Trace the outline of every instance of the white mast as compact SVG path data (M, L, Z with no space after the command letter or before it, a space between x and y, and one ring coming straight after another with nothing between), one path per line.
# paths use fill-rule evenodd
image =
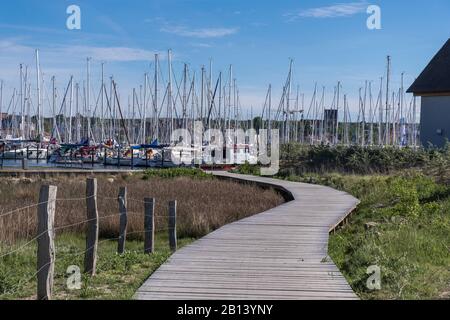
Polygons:
M39 57L39 50L36 50L36 60L37 80L37 132L38 136L42 134L43 133L41 119L41 75Z
M204 121L203 123L204 107L204 84L205 70L204 66L202 66L201 71L201 99L200 108L200 118L202 122L203 125Z
M79 85L80 84L76 83L75 88L75 97L76 115L76 142L80 142L81 140L81 126L80 119L79 100Z
M387 56L387 68L386 87L386 120L385 131L386 135L385 140L386 145L390 145L390 122L389 115L390 117L389 106L390 92L389 92L390 72L390 64L391 60L390 56Z
M71 76L70 85L70 91L69 110L69 120L68 139L68 143L72 143L72 115L73 97L74 93L73 82L73 76Z
M336 109L336 126L335 139L335 143L337 146L339 139L339 109L340 95L340 91L341 83L342 82L338 81L337 88L337 92Z
M90 96L90 58L87 58L87 80L86 87L87 85L86 92L86 97L87 117L87 125L88 123L87 130L87 139L89 140L91 136L91 115Z
M23 71L23 66L24 65L20 64L20 106L21 110L20 111L21 115L21 119L20 132L22 138L25 138L25 112L24 95L23 84L24 80Z
M102 142L105 141L104 122L104 92L106 89L104 83L104 64L102 61L101 66L101 115L100 119L101 131L101 140Z
M171 137L174 127L173 105L172 98L172 54L171 50L168 50L168 70L169 74L168 93L168 112L170 112L170 125L169 130L168 141L171 142Z
M400 142L401 146L403 146L405 142L406 136L405 137L406 132L405 128L406 126L406 122L405 124L406 119L404 116L404 77L405 73L403 71L401 74L401 78L400 99L400 113L399 120L400 128L399 126L400 134L399 132L400 138Z
M183 108L182 112L183 120L183 124L182 126L186 131L187 127L187 64L184 64L183 79L183 95L182 100L183 98L182 104L182 108ZM186 141L183 142L186 143Z
M56 115L56 95L55 80L55 76L53 76L52 79L52 107L53 123L53 127L52 134L51 133L52 138L56 137L54 135L55 132L53 130L57 130Z
M148 79L148 75L149 74L145 73L144 86L144 95L143 114L143 127L142 138L141 143L146 143L146 132L147 128L146 124L147 116L147 95ZM134 116L134 110L133 112L133 118Z
M383 77L381 77L380 80L379 102L379 110L378 129L378 142L379 146L382 146L383 145L382 124L383 126L383 101L382 97L383 91L382 93L383 87Z
M269 88L269 93L268 110L268 131L269 143L271 140L272 134L271 129L272 131L272 123L271 119L272 107L272 86L270 83Z
M361 138L361 145L364 147L366 143L365 138L366 122L365 115L366 117L366 112L367 94L367 90L368 82L366 79L365 84L364 99L362 105L362 119Z
M229 93L228 108L228 129L231 129L231 119L232 95L232 88L233 82L232 84L233 78L233 67L234 66L230 65L229 74L229 90L228 95Z
M155 77L154 82L155 80L154 97L154 128L154 139L159 139L159 118L158 111L159 113L158 98L158 74L159 58L158 54L155 54Z

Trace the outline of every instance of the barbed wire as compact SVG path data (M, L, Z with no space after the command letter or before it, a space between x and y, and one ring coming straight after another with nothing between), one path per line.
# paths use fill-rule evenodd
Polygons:
M36 240L38 239L48 232L49 231L48 229L46 230L40 234L36 236L24 244L19 247L4 254L2 254L1 253L0 258L3 258L10 255L22 250L32 243Z
M91 196L79 198L58 198L54 200L50 200L26 206L12 210L8 212L2 213L0 214L0 218L1 218L12 215L12 214L31 209L50 202L55 202L76 201L80 201L87 200L93 198L101 199L106 200L119 200L119 197L114 198L106 197L102 197L93 195ZM128 198L125 200L129 201L141 203L145 204L150 202L143 200L136 199L132 198Z
M26 206L12 210L8 212L2 213L0 214L0 218L11 215L15 213L33 208L37 207L41 205L46 204L50 202L54 202L71 201L80 201L89 199L94 197L96 196L88 196L90 197L76 198L62 198L53 200L49 200L42 202Z
M38 207L40 205L48 203L50 201L46 201L44 202L43 202L27 206L15 209L11 211L4 213L0 214L0 218L11 215L18 212L33 208Z
M80 198L61 198L54 200L50 200L27 206L15 209L11 211L4 213L0 214L0 218L2 218L22 211L31 209L50 202L73 201L79 201L86 200L92 198L111 200L119 200L119 197L115 198L105 197L100 197L96 195L89 196ZM0 254L0 259L10 255L20 251L24 249L42 236L46 233L50 231L58 231L84 224L93 221L97 220L97 218L91 218L93 219L88 219L78 222L58 227L52 229L48 229L44 231L40 234L34 237L19 247L4 254ZM99 216L98 219L99 220L117 217L121 216L120 212L119 214L114 214L102 216ZM162 219L168 219L169 215L157 215L153 214L153 218L158 221ZM129 198L126 200L142 203L149 203L148 201L131 198ZM145 215L145 213L139 212L128 211L127 215ZM157 232L161 232L165 230L155 230Z

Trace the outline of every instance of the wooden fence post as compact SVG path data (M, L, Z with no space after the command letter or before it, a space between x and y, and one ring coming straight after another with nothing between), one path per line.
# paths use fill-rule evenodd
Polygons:
M37 300L50 300L52 297L55 259L54 230L54 222L56 205L57 187L55 186L42 186L40 190L38 210L37 209L38 220L37 256Z
M119 204L120 224L119 230L118 253L122 255L125 251L126 236L127 230L127 225L128 221L127 216L127 188L125 187L121 187L119 193L118 202L119 200Z
M149 254L153 253L155 244L154 242L155 222L154 216L155 208L155 199L149 198L144 198L145 207L144 230L145 230L144 253Z
M84 262L84 272L89 274L94 277L96 273L97 253L98 248L99 226L99 218L97 204L97 179L93 178L89 178L86 182L86 194L87 216L88 222L86 242L86 250Z
M177 249L177 239L176 224L176 220L177 202L175 199L174 201L170 201L169 206L169 240L170 248L174 253Z

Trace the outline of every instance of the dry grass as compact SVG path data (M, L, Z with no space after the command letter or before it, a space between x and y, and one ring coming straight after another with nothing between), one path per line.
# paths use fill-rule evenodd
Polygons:
M226 224L272 208L284 202L282 196L271 190L263 190L258 187L210 178L204 179L195 179L184 177L165 179L154 177L144 181L141 175L130 176L125 174L120 176L98 178L98 207L100 218L100 237L105 238L118 237L118 203L117 198L119 187L126 186L128 190L128 205L129 219L128 230L131 238L140 239L142 236L144 211L143 198L148 197L156 199L156 220L157 230L165 230L167 226L168 201L178 200L178 237L200 237ZM32 239L36 234L36 206L40 186L44 184L58 185L58 200L56 206L56 228L76 224L86 220L85 179L61 177L44 180L40 179L23 179L1 178L0 183L0 242L11 245L19 240ZM83 232L86 224L80 224L64 229L64 232ZM2 217L1 215L26 206L33 206Z

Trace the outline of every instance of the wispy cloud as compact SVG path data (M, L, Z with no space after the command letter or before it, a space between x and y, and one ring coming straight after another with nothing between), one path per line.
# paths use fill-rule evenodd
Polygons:
M72 45L58 45L60 46L39 47L44 54L54 57L60 57L64 59L78 58L83 59L86 57L90 57L95 60L103 61L118 62L143 61L152 60L156 52L139 48L125 47L108 47ZM0 40L0 57L11 57L15 55L26 55L33 56L35 48L28 45L24 45L10 39Z
M152 60L156 52L138 48L122 47L104 47L82 46L69 46L60 49L63 51L83 57L90 57L95 60L99 60L115 62L120 62L141 61Z
M227 36L235 34L239 31L239 28L204 28L192 29L185 26L175 26L167 25L159 29L163 32L169 33L184 37L203 38L218 38Z
M295 20L299 18L327 18L346 17L355 15L361 13L365 11L368 5L366 2L354 2L350 3L340 3L328 6L305 9L284 15L290 18L290 20Z
M211 44L207 43L202 43L196 42L198 43L193 43L189 44L193 47L204 48L211 48L212 46Z

